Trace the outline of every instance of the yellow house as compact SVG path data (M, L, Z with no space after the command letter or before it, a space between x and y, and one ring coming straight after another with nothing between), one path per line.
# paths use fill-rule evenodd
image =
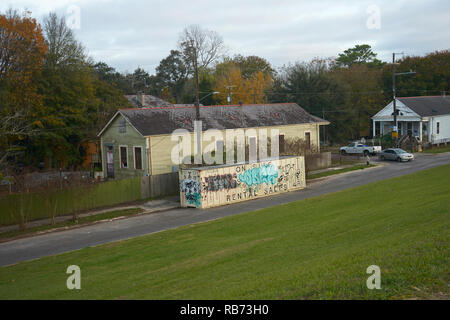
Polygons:
M177 170L177 164L173 160L173 151L180 145L173 133L177 130L186 130L191 138L191 151L195 148L194 143L195 139L194 124L196 115L195 106L167 106L165 107L151 107L120 109L112 118L99 134L101 142L103 174L105 178L124 178L137 175L153 175L169 173ZM320 152L320 125L329 125L329 122L310 114L295 103L278 103L274 104L264 104L200 106L200 119L202 123L202 146L210 145L212 140L206 140L205 133L210 129L216 129L225 137L228 130L232 129L236 130L242 129L247 137L246 144L252 138L257 139L259 130L265 129L269 138L274 131L279 132L279 145L281 152L284 147L284 142L293 139L302 139L307 147L316 152ZM222 146L227 147L224 140Z

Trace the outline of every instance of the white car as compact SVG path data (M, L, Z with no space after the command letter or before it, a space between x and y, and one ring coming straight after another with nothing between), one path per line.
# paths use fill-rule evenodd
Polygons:
M349 154L361 154L365 156L372 154L372 155L377 154L381 152L381 146L368 146L362 143L358 142L353 142L346 146L340 148L340 152L342 155Z
M406 161L410 161L414 160L414 155L403 150L404 149L396 148L391 148L383 150L380 154L380 160L395 160L399 162Z

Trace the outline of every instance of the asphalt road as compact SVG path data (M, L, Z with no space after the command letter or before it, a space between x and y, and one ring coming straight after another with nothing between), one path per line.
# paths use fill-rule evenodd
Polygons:
M254 210L278 205L298 200L339 191L373 182L404 175L415 172L450 163L450 152L436 155L422 154L417 155L415 161L406 163L388 162L383 162L381 166L329 177L320 181L309 183L305 189L220 207L205 209L181 208L168 211L97 224L70 230L45 234L11 241L0 244L0 266L15 264L22 261L30 260L106 243L135 237L187 225L242 213Z

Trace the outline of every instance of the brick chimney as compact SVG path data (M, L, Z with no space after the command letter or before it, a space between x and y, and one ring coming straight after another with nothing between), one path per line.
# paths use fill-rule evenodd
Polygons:
M145 93L141 92L138 92L136 96L138 104L141 106L139 107L145 107Z

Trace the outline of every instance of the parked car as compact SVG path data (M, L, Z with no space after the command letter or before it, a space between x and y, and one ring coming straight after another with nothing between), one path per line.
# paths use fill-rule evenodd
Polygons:
M362 143L358 142L352 142L347 146L341 147L340 150L341 154L345 155L346 154L361 154L365 156L372 154L372 155L377 154L381 152L381 146L368 146Z
M403 161L410 161L414 160L414 155L403 150L404 149L396 148L390 148L382 151L379 156L381 161L382 160L395 160L400 162Z

